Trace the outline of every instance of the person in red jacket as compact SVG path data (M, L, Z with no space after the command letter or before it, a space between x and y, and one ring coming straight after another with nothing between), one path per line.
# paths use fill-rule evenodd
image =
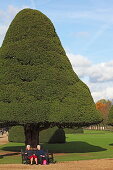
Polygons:
M38 159L36 155L35 155L33 150L31 148L29 144L28 146L27 144L25 153L28 159L30 159L30 162L32 166L33 164L33 160L35 160L37 166L38 162Z

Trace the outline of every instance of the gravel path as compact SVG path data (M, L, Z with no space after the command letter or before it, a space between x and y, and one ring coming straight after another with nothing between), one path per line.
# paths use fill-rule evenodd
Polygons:
M8 143L8 137L7 133L3 135L0 134L0 145L2 145Z
M97 160L90 160L80 161L66 162L53 164L47 165L30 165L14 164L1 164L0 166L0 170L37 170L35 169L40 170L113 170L113 159L101 159Z

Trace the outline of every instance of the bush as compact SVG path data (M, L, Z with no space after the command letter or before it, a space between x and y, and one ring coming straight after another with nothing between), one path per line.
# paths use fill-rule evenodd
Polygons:
M42 131L40 134L40 143L65 143L65 138L66 140L65 135L65 131L63 129L59 129L56 127L52 128L50 128Z
M25 139L24 130L22 126L14 126L9 130L9 134L8 138L9 142L13 142L24 143L25 141Z
M59 129L56 127L52 127L54 128L51 128L41 131L39 136L40 142L41 143L65 143L65 133L63 129ZM8 138L9 142L13 142L24 143L25 141L25 139L24 130L22 126L16 126L12 127L9 131L9 135Z
M83 133L84 133L84 132L83 128L77 128L79 129L75 128L71 129L72 128L65 128L64 130L66 134L76 134L77 132L77 134L81 133L79 134Z

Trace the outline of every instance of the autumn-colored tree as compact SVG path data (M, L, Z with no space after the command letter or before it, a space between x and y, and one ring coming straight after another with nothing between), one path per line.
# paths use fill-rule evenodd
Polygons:
M103 119L103 124L107 124L108 117L109 111L111 107L112 104L110 100L100 99L102 100L99 100L96 104L96 109L99 110L102 115Z

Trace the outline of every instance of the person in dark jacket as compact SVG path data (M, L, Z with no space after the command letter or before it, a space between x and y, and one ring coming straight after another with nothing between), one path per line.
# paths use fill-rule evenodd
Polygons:
M40 145L37 145L37 150L36 154L40 160L41 164L48 164L47 158L47 154ZM47 163L42 163L45 162Z

